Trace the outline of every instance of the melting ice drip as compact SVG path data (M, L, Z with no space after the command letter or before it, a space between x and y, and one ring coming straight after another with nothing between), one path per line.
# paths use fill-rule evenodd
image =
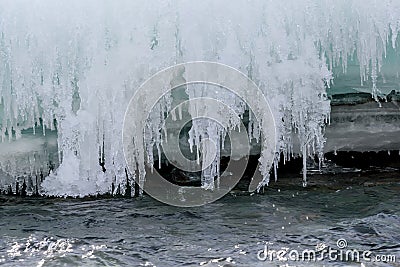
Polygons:
M332 81L331 69L341 65L345 73L349 57L355 57L360 66L361 83L372 78L372 96L377 99L379 92L376 83L388 45L395 46L397 35L400 29L400 1L386 1L343 0L335 1L308 0L278 1L44 1L10 1L0 2L0 139L4 142L20 136L22 130L41 125L44 131L57 129L60 166L44 180L43 189L49 195L84 195L108 192L112 181L125 184L125 162L122 152L121 132L124 114L128 101L143 81L159 70L176 63L198 60L217 61L241 70L256 82L270 100L278 128L277 162L281 153L286 161L293 152L293 133L299 137L302 156L318 154L322 159L324 141L324 124L329 121L330 106L325 91ZM143 136L143 146L134 148L150 155L163 139L161 126L164 119L161 110L169 111L172 95L159 104L151 123L151 135ZM194 145L204 133L217 142L224 133L208 123L194 123L189 142ZM222 92L214 97L244 112L243 103L227 92ZM153 162L152 157L138 159L139 174L145 163ZM269 169L261 167L265 185L269 180ZM105 164L106 173L99 166L99 147ZM259 137L257 127L253 127L250 137ZM196 96L189 87L186 94L189 99ZM209 175L214 176L219 168L215 166Z

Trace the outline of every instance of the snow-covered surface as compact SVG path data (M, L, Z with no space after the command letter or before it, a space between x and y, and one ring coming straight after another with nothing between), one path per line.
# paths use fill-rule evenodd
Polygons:
M332 117L331 125L327 127L325 136L327 140L325 151L361 151L359 152L371 151L400 150L400 107L396 102L382 103L380 108L377 103L371 102L352 106L336 106L332 107L331 119Z
M379 82L384 76L382 66L389 47L395 48L400 27L400 1L368 1L356 0L322 1L318 0L266 1L68 1L9 1L0 2L0 139L4 142L21 137L21 131L39 125L46 129L54 129L54 118L57 122L60 167L44 181L43 188L47 194L62 195L85 195L107 192L112 181L125 184L125 161L123 157L121 134L124 114L129 100L142 82L161 69L176 63L198 60L217 61L241 70L257 83L270 101L277 124L278 141L277 150L287 158L296 149L304 155L322 154L324 150L324 125L329 119L330 108L326 93L335 67L340 67L342 72L346 72L351 58L359 65L359 85L367 86L375 99L380 95ZM169 94L152 114L153 131L165 120L161 110L169 111L172 100ZM144 136L144 145L134 149L150 153L164 140L161 126L156 137ZM227 91L212 95L228 105L244 104ZM209 125L199 124L193 130L191 142L206 132ZM105 162L107 171L103 173L99 164L99 158ZM147 158L137 158L137 163L142 169ZM194 97L189 86L185 98ZM264 183L268 183L269 177L264 173ZM212 136L213 140L219 140L219 136ZM293 141L293 135L298 139L298 143Z

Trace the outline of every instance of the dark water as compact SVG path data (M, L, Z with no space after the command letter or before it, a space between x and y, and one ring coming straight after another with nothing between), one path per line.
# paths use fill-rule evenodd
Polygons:
M341 238L346 239L348 245L347 249L368 250L374 255L395 255L397 262L381 263L374 262L364 263L365 266L400 266L400 183L382 186L368 187L350 187L342 191L302 189L268 190L261 195L245 196L228 195L221 200L203 207L193 208L178 208L165 205L146 196L142 199L99 199L95 200L2 198L0 205L0 265L7 266L209 266L364 266L358 263L341 261L303 262L260 261L257 257L257 251L264 249L265 242L271 242L268 247L278 250L282 247L299 250L312 249L318 244L336 248L336 241Z

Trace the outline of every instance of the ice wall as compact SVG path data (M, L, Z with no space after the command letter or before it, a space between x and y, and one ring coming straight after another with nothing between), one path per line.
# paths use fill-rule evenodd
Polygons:
M124 113L130 98L142 82L161 69L176 63L198 60L217 61L241 70L256 82L270 101L278 128L277 151L287 158L293 151L292 132L298 135L303 156L323 153L325 124L329 119L330 108L325 89L331 84L331 69L340 65L345 73L349 57L358 61L360 66L360 83L368 79L372 80L371 93L374 98L378 97L379 89L376 85L388 45L395 46L397 35L400 29L400 1L386 1L340 0L336 1L314 0L267 1L98 1L2 0L0 6L0 139L4 143L20 136L22 130L41 125L45 132L57 128L60 167L44 181L43 191L52 195L84 195L108 192L111 182L125 184L125 163L122 153L121 133ZM171 109L172 96L167 96L154 113L150 127L151 136L139 136L143 141L141 146L134 148L140 151L147 151L146 156L137 159L139 173L144 176L144 164L153 162L153 148L158 147L163 138L161 126L164 119L161 112ZM224 133L206 123L195 123L190 135L194 144L204 133L218 141ZM243 112L242 102L226 92L214 96ZM269 182L268 169L261 168L265 184ZM188 87L186 98L195 97ZM255 126L255 131L249 134L253 137L260 136ZM105 173L99 162L104 162Z

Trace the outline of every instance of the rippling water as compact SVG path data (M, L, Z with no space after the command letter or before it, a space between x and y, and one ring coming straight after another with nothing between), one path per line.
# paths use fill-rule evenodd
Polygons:
M337 239L345 238L349 248L360 250L369 250L375 255L395 255L397 262L385 263L365 263L365 266L400 266L400 184L371 187L350 187L341 191L304 189L267 190L264 194L249 196L240 196L228 195L221 200L203 207L193 208L178 208L165 205L146 196L141 199L104 199L90 200L68 199L44 199L0 198L0 265L5 266L203 266L359 266L362 264L328 260L310 263L298 262L260 261L257 257L258 251L264 249L265 242L270 242L269 247L276 249L283 247L300 250L312 249L321 244L335 248Z

